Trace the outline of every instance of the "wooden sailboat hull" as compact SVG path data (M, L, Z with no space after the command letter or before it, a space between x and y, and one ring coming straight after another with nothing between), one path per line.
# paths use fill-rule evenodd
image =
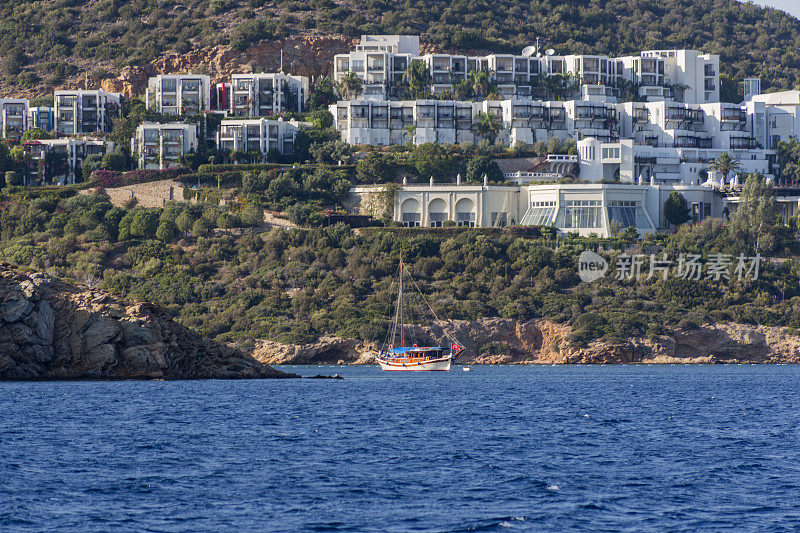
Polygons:
M395 359L384 359L380 357L375 358L382 370L387 371L449 371L451 366L452 359L451 355L443 358L417 361L411 360L407 360L399 358Z

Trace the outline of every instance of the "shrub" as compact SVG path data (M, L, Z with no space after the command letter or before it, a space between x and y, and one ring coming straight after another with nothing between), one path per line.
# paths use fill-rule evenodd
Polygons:
M174 239L176 230L175 224L169 221L164 221L159 224L155 234L156 238L166 243L170 242Z
M196 237L202 237L207 236L210 232L211 228L209 223L205 220L201 218L194 222L192 229L192 234Z

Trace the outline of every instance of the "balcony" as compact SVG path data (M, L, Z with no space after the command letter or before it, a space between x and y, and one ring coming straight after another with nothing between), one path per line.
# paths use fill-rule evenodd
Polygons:
M633 113L632 119L634 124L645 124L650 122L650 111L646 107L642 109L635 109Z
M757 149L757 144L755 139L749 138L730 138L730 145L731 149L736 150L742 150Z
M747 122L747 115L744 110L732 109L723 110L721 120L724 122Z

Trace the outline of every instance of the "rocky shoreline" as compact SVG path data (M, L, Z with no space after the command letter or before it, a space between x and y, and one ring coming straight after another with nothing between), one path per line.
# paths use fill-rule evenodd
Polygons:
M800 363L800 336L793 335L784 327L773 327L731 323L721 323L689 329L675 329L668 335L632 338L622 343L595 341L584 347L575 346L568 341L571 327L544 320L535 320L524 322L508 319L483 319L476 321L440 321L425 329L428 336L438 344L448 345L442 329L451 330L467 350L457 362L465 364L625 364L726 363ZM260 341L252 352L253 358L268 364L369 364L374 362L362 355L368 347L364 342L336 337L324 337L315 343L303 345L287 345L272 341ZM487 345L503 345L502 353L493 352Z
M274 369L233 348L204 338L175 322L163 311L151 304L126 302L103 291L64 283L42 274L27 274L5 263L0 263L0 380L211 379L276 378L297 377Z

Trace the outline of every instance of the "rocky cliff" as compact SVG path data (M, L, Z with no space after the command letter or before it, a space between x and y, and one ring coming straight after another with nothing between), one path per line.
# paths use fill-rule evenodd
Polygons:
M125 302L102 291L67 284L40 274L25 274L4 263L0 263L0 380L71 379L155 379L245 378L292 377L273 369L234 349L203 338L173 321L159 309L149 304Z
M102 88L108 91L121 93L128 98L138 95L143 95L146 90L149 77L161 73L200 73L207 74L215 81L229 81L232 73L269 72L276 72L280 70L282 58L285 72L308 76L332 74L333 55L346 52L353 48L355 41L342 36L296 36L272 41L262 41L241 52L236 51L226 45L195 49L183 54L172 52L165 53L147 65L123 68L116 77L102 80Z
M522 322L505 319L484 319L477 321L443 321L426 328L427 335L432 342L446 346L448 342L442 331L446 328L465 346L465 353L457 362L471 364L602 364L625 363L782 363L800 363L800 337L790 334L786 328L727 323L701 326L690 330L676 329L668 335L651 338L633 338L621 343L595 341L584 347L573 346L569 341L570 327L545 320ZM252 353L256 359L272 364L288 363L303 364L367 363L372 362L363 356L366 346L351 339L326 337L311 345L291 346L263 340Z

